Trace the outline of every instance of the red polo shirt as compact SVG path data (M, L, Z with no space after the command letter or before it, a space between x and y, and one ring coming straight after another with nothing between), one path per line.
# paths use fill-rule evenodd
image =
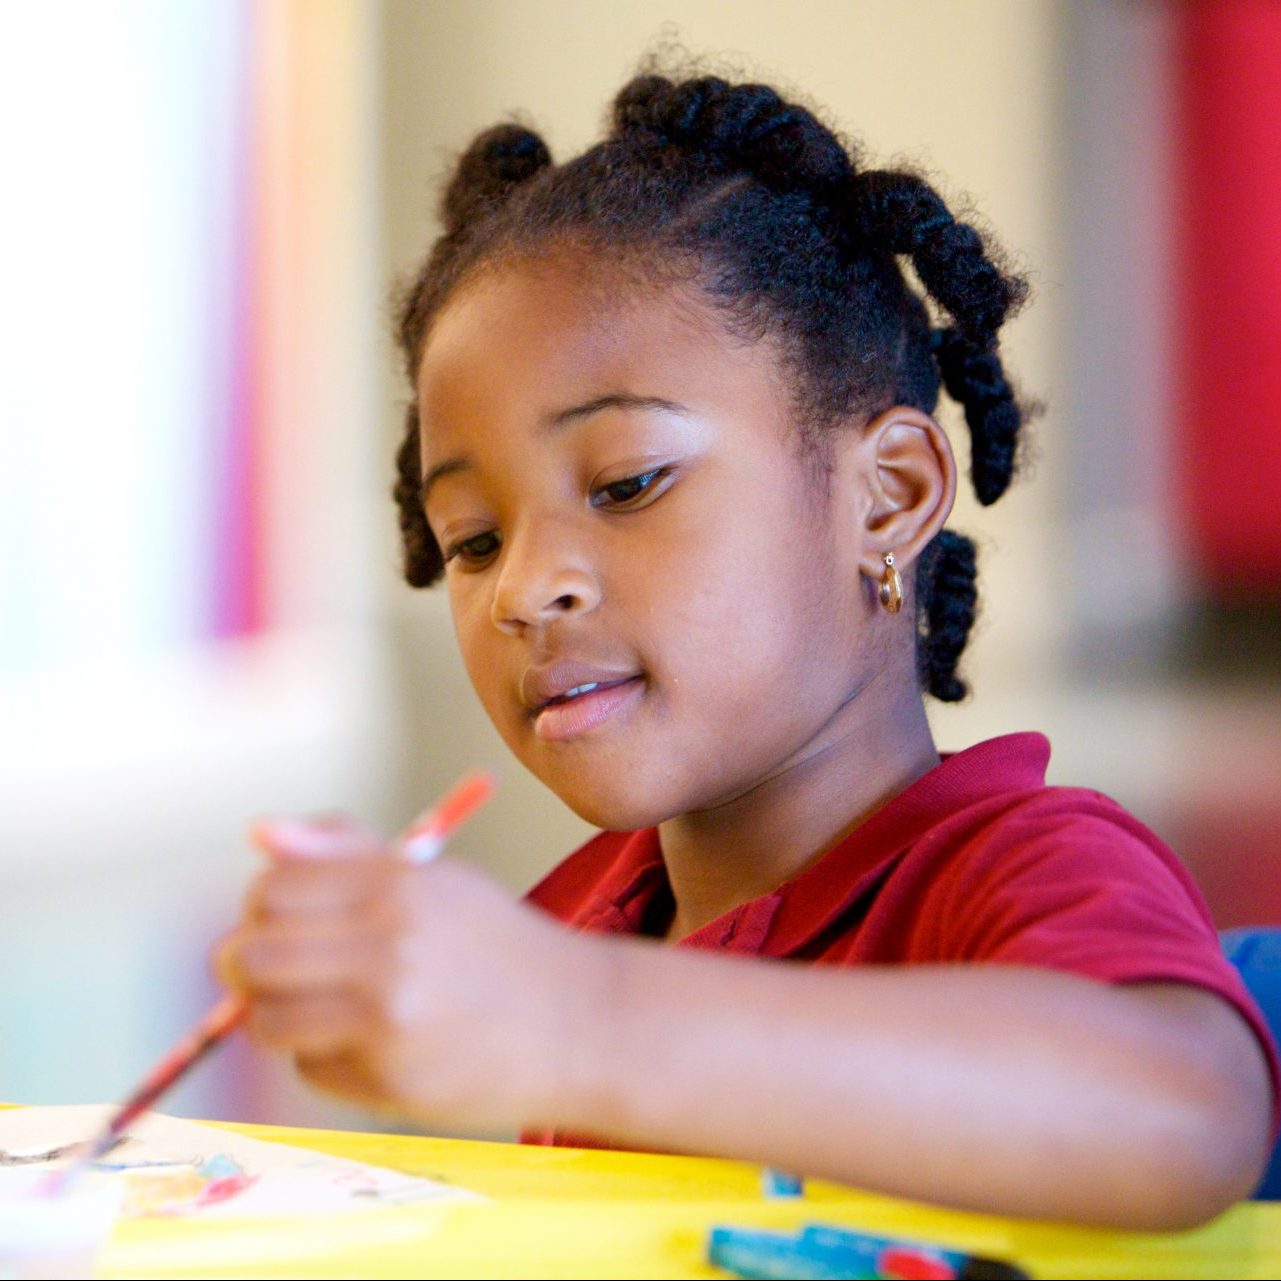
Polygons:
M1049 740L1036 732L999 737L951 755L892 799L806 869L768 894L745 902L677 943L678 947L713 949L829 965L995 962L1059 969L1111 983L1170 981L1206 988L1231 1003L1251 1025L1267 1053L1276 1095L1279 1063L1267 1026L1231 964L1224 959L1208 910L1191 876L1157 837L1109 798L1091 790L1046 786ZM671 919L672 899L656 828L627 833L602 832L564 861L530 892L530 901L575 928L600 933L663 933ZM525 1135L527 1142L567 1142L572 1137L549 1132Z

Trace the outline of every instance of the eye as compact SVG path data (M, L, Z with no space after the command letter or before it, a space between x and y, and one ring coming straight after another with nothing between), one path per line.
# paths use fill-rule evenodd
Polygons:
M642 506L663 491L666 487L665 483L672 475L671 468L660 467L604 485L592 493L590 500L592 506L624 510Z
M466 566L475 567L484 563L497 553L502 541L499 532L490 530L452 544L444 551L443 557L446 564L457 559Z

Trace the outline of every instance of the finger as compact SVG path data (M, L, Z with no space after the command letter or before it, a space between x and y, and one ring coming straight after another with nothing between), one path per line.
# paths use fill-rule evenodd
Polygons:
M356 993L328 991L297 994L287 997L262 996L254 998L248 1005L247 1029L252 1038L266 1047L304 1055L325 1057L347 1051L367 1039L370 1033L370 1023L364 1003Z
M276 864L258 876L252 884L247 898L246 911L250 919L262 921L278 917L341 915L352 912L386 891L389 879L405 866L389 856L378 859L349 859L310 863L304 862Z
M314 1087L331 1094L377 1109L386 1108L390 1101L379 1076L370 1069L364 1055L354 1050L338 1050L331 1053L300 1053L295 1056L295 1064L301 1075Z
M371 931L360 924L324 919L318 922L311 920L275 922L258 927L237 939L232 958L238 986L253 994L280 995L309 989L365 987L379 955L378 939L371 936Z
M388 852L387 844L375 834L344 815L330 815L306 819L275 817L264 819L252 825L249 831L250 841L271 858L281 860L321 860L369 857Z
M211 957L211 967L215 977L221 985L233 991L240 991L244 986L239 965L239 957L243 939L243 932L238 930L229 934L216 944Z

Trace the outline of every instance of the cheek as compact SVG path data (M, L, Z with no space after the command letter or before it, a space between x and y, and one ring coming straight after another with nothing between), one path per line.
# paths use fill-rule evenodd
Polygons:
M492 719L496 703L499 669L495 659L494 642L498 635L491 622L487 596L479 584L465 580L449 582L449 601L455 636L464 665L475 691Z
M784 524L774 511L725 531L739 554L721 554L700 565L693 589L672 603L672 635L678 639L678 686L695 682L706 694L705 706L722 724L750 716L760 732L766 723L777 724L782 732L827 714L832 700L842 698L862 664L859 583L847 581L829 537L808 522Z

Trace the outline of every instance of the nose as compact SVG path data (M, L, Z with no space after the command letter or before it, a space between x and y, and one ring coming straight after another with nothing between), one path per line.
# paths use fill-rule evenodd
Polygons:
M582 548L566 529L541 523L505 540L491 607L491 616L495 626L507 634L518 635L528 628L590 612L599 604L601 592L598 580Z

